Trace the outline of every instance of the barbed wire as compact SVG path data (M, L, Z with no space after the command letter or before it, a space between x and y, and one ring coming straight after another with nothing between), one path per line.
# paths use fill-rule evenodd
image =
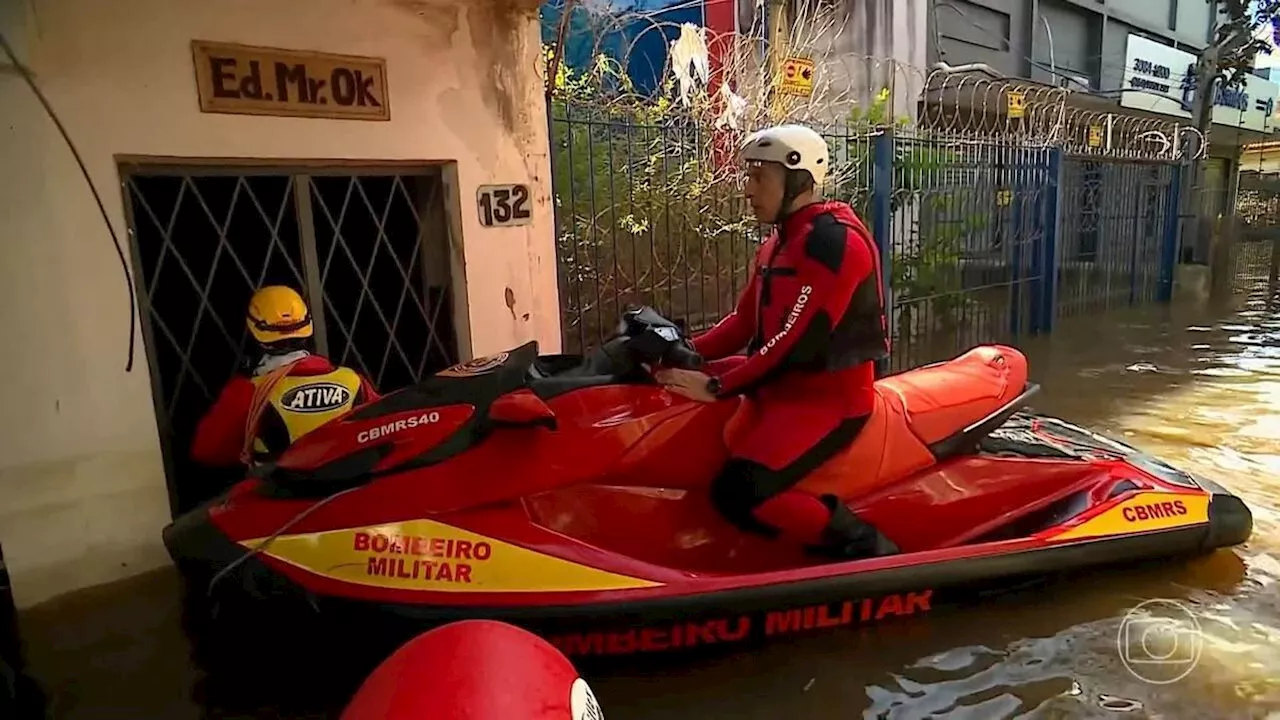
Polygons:
M982 242L1002 209L982 209L997 195L1000 208L1033 207L1041 198L1037 182L1051 147L1082 157L1170 161L1181 157L1186 128L1178 123L1074 104L1090 96L1057 87L969 71L917 67L892 59L858 54L844 15L806 2L770 51L755 20L739 33L719 34L669 17L672 10L620 13L589 1L568 11L559 65L548 84L559 255L570 347L587 345L613 321L622 305L643 300L696 325L713 320L731 308L760 232L740 197L741 168L732 158L745 133L781 122L803 123L824 134L831 149L831 170L823 191L868 212L878 137L894 134L893 185L889 200L905 239L894 242L895 263L909 269L930 243ZM786 73L812 70L808 88ZM942 219L960 208L969 223ZM957 238L938 239L942 227Z
M575 47L561 50L565 60L551 94L578 109L607 112L612 108L651 106L661 109L662 120L688 122L732 136L785 120L846 134L856 129L872 135L892 126L900 131L998 138L1045 147L1058 146L1087 155L1171 160L1181 158L1188 130L1177 121L1142 117L1112 109L1090 109L1071 105L1074 97L1096 99L1064 88L970 72L915 67L894 59L855 54L847 49L852 46L845 15L820 4L805 4L777 41L776 56L800 59L799 68L813 67L809 93L788 93L784 88L786 64L773 62L757 26L738 33L718 34L696 25L663 19L680 5L658 11L618 12L602 4L580 4L572 9L567 42Z

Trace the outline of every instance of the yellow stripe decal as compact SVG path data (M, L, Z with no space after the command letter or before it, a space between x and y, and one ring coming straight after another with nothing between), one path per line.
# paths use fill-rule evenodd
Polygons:
M430 520L422 519L383 525L277 537L261 553L327 578L354 584L388 589L466 593L601 591L659 587L661 583L621 575L575 563ZM247 548L257 548L266 538L240 542Z
M1053 540L1062 540L1130 534L1173 529L1207 523L1210 498L1209 494L1147 492L1136 495L1092 518L1055 536Z

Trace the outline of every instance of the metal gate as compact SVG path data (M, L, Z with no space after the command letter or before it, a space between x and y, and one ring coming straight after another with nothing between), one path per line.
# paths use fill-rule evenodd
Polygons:
M1280 180L1276 176L1250 172L1240 174L1234 219L1219 230L1219 241L1230 243L1231 251L1229 271L1232 276L1232 291L1239 294L1271 296L1275 293L1280 276Z
M188 451L197 422L252 349L244 320L250 294L263 285L280 284L296 287L308 300L315 318L315 350L368 375L381 393L400 388L456 361L457 353L450 296L448 240L439 167L387 169L296 169L229 167L184 167L122 163L125 202L158 425L173 511L179 514L213 496L242 475L238 469L214 470L191 463Z
M1176 206L1170 207L1173 166L1163 162L1073 157L1066 161L1063 173L1063 205L1059 275L1060 317L1090 314L1156 300L1158 292L1162 255L1168 223L1176 221Z

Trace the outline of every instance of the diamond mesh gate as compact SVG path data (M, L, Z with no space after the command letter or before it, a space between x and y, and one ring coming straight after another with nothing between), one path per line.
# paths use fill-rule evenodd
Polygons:
M188 452L195 427L224 384L253 351L243 317L252 291L264 285L283 284L297 288L309 301L315 321L315 347L334 361L365 373L382 393L403 387L457 360L449 290L449 255L440 174L436 168L379 172L360 167L360 174L249 168L181 168L127 164L121 168L158 425L173 509L178 514L208 499L242 476L239 470L214 470L191 463Z

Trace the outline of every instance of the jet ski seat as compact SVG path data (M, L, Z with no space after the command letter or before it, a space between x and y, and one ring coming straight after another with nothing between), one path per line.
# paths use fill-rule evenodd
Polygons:
M1006 405L1025 389L1029 366L1024 355L1014 348L996 345L976 347L950 361L925 366L877 381L877 391L895 393L901 401L908 427L925 444L932 445L981 420Z
M830 494L847 501L899 481L967 448L1017 410L1028 391L1026 357L1015 348L992 345L975 348L952 360L919 368L877 381L874 410L851 447L809 474L797 487L818 495ZM738 413L752 412L749 401ZM736 417L725 431L734 432Z

